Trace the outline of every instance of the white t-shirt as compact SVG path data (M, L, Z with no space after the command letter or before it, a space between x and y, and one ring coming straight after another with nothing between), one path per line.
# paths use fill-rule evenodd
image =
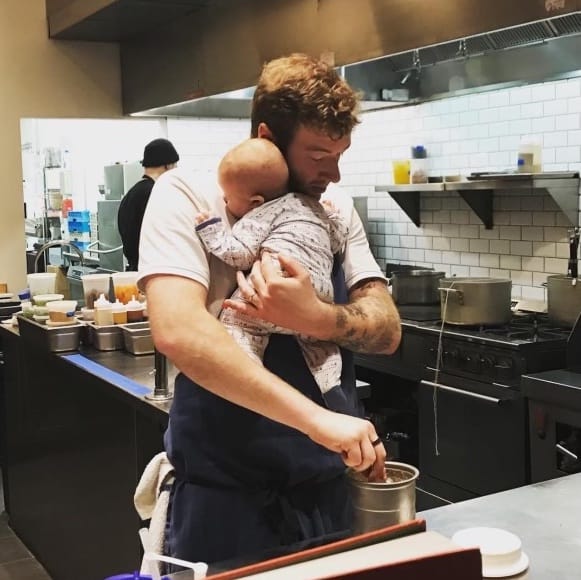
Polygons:
M202 211L207 211L222 218L227 225L232 223L226 211L222 193L215 179L205 179L192 175L180 167L166 172L155 183L147 206L142 225L139 250L139 278L140 286L146 277L156 274L177 275L197 281L208 290L207 307L213 315L218 316L224 299L230 296L236 286L235 270L215 257L207 254L195 230L195 215ZM331 185L322 199L330 199L349 224L349 237L345 248L343 265L347 289L351 288L361 280L373 278L385 279L370 250L361 221L353 205L352 199L337 186Z

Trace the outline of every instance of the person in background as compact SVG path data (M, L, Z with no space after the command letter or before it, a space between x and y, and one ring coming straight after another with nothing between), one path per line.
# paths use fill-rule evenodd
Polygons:
M148 143L145 147L141 163L144 168L144 173L142 179L132 186L121 201L118 212L118 227L123 246L123 252L128 262L127 271L137 271L138 259L139 241L143 217L154 183L163 173L177 166L179 156L173 144L168 139L158 138Z
M345 469L349 467L377 481L383 479L386 452L372 423L362 418L355 388L354 367L350 351L392 354L401 340L400 318L387 289L386 281L370 251L363 227L349 195L330 185L340 181L339 160L350 144L351 133L357 122L358 96L332 66L310 56L297 54L273 60L264 66L253 99L250 136L271 139L283 153L290 171L289 189L319 200L324 193L350 225L346 248L334 266L335 305L319 300L305 268L296 261L279 253L277 266L266 255L252 266L250 286L243 275L206 252L195 230L197 213L210 211L230 226L236 219L229 214L218 184L196 181L180 169L166 173L156 182L145 215L140 243L139 284L146 291L150 323L155 346L179 368L164 446L175 473L168 512L166 554L192 561L218 562L238 558L257 561L279 550L294 551L352 534L353 510ZM323 399L293 335L272 335L261 366L250 359L216 318L225 301L237 283L244 301L227 300L226 305L246 314L343 347L342 382Z
M239 220L229 229L221 218L204 212L196 215L196 230L207 250L225 263L242 271L248 271L264 251L274 255L282 253L295 259L307 270L312 284L321 300L332 304L334 296L331 277L335 254L341 251L347 239L348 225L341 215L328 203L324 205L314 198L303 194L287 193L289 173L285 159L275 144L268 139L252 138L244 141L226 153L219 164L218 181L224 193L224 200L228 212ZM248 355L261 364L271 333L294 333L257 318L244 315L227 307L220 315L220 320ZM324 397L327 391L339 385L342 365L339 347L332 342L318 341L299 334L297 340L307 363ZM240 298L239 291L232 298Z

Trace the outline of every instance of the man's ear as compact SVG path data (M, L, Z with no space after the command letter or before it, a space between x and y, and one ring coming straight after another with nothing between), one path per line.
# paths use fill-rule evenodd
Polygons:
M263 204L265 200L263 196L258 194L254 195L250 198L250 204L253 209Z
M257 133L257 137L260 138L265 138L269 140L274 142L274 140L272 132L266 123L262 122L258 125Z

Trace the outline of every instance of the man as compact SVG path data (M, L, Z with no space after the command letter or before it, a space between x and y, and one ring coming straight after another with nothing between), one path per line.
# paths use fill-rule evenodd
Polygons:
M217 562L242 556L257 559L280 547L294 549L344 536L350 532L352 512L348 486L344 476L345 466L367 473L375 481L384 477L385 451L372 424L356 416L358 412L352 362L344 350L342 383L323 399L292 336L273 335L264 358L265 369L247 357L215 317L236 284L233 270L205 252L195 232L195 214L209 211L232 223L220 191L200 188L177 170L163 176L156 184L146 212L140 247L140 282L147 292L149 318L156 347L170 358L182 373L177 377L165 447L176 474L169 514L168 553L192 561ZM227 301L229 306L321 340L333 341L352 350L391 354L397 349L401 335L399 318L380 271L369 250L362 226L349 197L336 191L329 197L350 223L350 234L343 257L345 280L340 280L341 268L336 268L334 300L348 304L326 304L318 299L305 270L298 263L282 255L277 257L288 277L282 277L268 255L252 267L252 288L239 273L238 282L245 302ZM330 183L339 181L338 160L350 144L350 133L357 122L355 93L327 64L302 54L269 62L263 69L252 104L252 137L270 138L279 146L288 163L293 189L319 199Z
M141 163L144 168L144 174L141 180L134 185L122 199L118 212L118 228L121 236L123 247L123 252L128 262L127 271L137 271L139 242L140 235L144 213L154 184L158 177L168 170L176 167L179 156L172 143L166 139L160 138L152 141L145 146Z

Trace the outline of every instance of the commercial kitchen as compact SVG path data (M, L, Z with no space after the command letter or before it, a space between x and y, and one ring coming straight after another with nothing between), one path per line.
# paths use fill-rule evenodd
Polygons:
M581 467L581 336L578 264L581 152L581 4L578 0L491 2L441 0L429 17L421 0L281 1L275 12L265 0L87 1L82 6L70 0L3 0L0 28L7 49L0 52L1 69L10 81L3 90L5 129L0 137L5 188L0 215L0 283L6 286L0 307L1 463L5 510L0 528L0 576L21 580L97 580L138 569L143 555L133 494L146 465L163 447L175 367L154 352L145 322L137 339L119 329L103 335L85 323L55 334L17 314L30 272L57 271L60 288L83 307L82 275L119 273L125 266L115 221L120 198L140 176L143 145L155 136L170 139L180 154L180 163L204 175L213 171L223 153L249 134L249 102L262 61L297 50L326 56L362 94L362 119L341 162L341 187L353 197L375 257L387 277L402 319L403 341L394 356L355 354L359 396L393 460L418 468L414 510L427 529L449 538L462 529L481 526L505 529L519 537L529 565L512 570L512 578L577 578L580 561L579 486ZM285 577L303 577L289 565Z

